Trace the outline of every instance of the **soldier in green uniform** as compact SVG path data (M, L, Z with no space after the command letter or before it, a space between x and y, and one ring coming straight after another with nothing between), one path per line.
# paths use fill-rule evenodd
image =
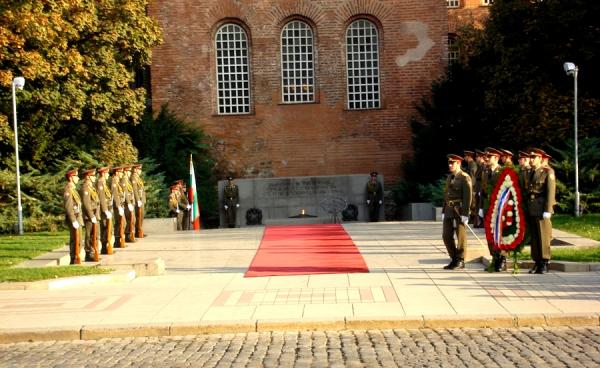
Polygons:
M96 184L96 188L99 199L100 223L101 253L108 255L113 254L113 246L114 242L113 233L113 224L112 220L113 216L113 201L111 189L107 181L109 176L109 167L102 167L98 169L98 179Z
M135 211L136 226L135 229L135 238L143 238L144 234L142 226L143 226L144 210L146 202L146 196L144 182L141 177L142 167L142 163L133 165L131 180L132 183L136 206Z
M98 220L100 216L99 210L100 206L99 199L95 186L96 172L95 168L83 172L83 178L84 180L80 190L80 194L82 201L82 209L85 231L85 242L84 248L86 253L85 258L85 262L96 262L100 260L98 249Z
M486 167L486 155L483 151L476 149L476 156L477 170L474 177L472 182L473 186L474 196L475 202L475 213L474 226L478 228L483 228L483 216L479 215L484 211L481 210L482 206L481 187L481 183L483 172Z
M370 173L370 178L366 186L366 194L367 198L366 202L368 207L369 215L369 222L377 222L379 219L380 206L383 204L383 190L382 185L377 179L378 173L374 171Z
M488 168L483 172L482 181L482 190L483 204L482 208L484 215L488 211L490 204L491 194L497 182L502 171L502 168L499 164L499 159L502 154L500 150L489 147L485 149L488 157ZM491 270L498 272L506 269L506 252L499 252L494 250L494 244L488 240L488 247L490 254L492 257L492 266L494 267L486 270L493 271Z
M182 224L183 214L182 209L180 209L180 200L179 198L181 195L179 188L179 184L176 182L170 186L170 192L168 200L168 205L170 213L170 216L174 218L176 222L176 230L183 230Z
M447 156L448 160L449 174L446 180L444 202L442 210L443 232L443 240L451 260L449 264L444 267L444 269L460 269L464 268L464 257L466 242L466 234L465 225L468 221L468 217L472 198L472 184L470 176L461 169L462 158L458 155L450 154ZM454 241L454 234L456 234L458 242Z
M179 206L182 213L182 230L190 230L190 217L191 206L189 203L187 192L187 188L183 180L181 178L177 181L179 193L178 200L179 198Z
M78 169L68 170L65 176L67 183L64 189L63 201L65 212L65 222L69 230L70 239L69 243L70 257L70 264L80 264L81 262L80 258L81 226L83 225L82 212L82 205L81 198L77 190L76 185L79 182Z
M125 242L136 242L135 235L135 200L133 188L132 184L130 180L131 174L131 165L127 165L123 167L123 176L121 180L121 185L123 189L123 193L125 200L125 218L126 222L125 229Z
M552 236L552 229L551 218L555 201L555 195L556 187L554 169L542 166L542 160L546 153L538 148L531 151L530 161L531 169L527 190L528 218L528 224L531 225L531 252L532 258L535 263L529 273L541 274L548 271L548 263L551 257L550 243Z
M237 208L239 208L239 190L238 186L234 182L232 176L227 177L228 182L223 191L223 206L225 213L226 223L229 228L234 228L236 225L236 216Z
M124 191L121 185L123 174L123 167L117 167L113 169L111 181L111 192L113 199L114 229L114 235L115 237L114 244L120 248L125 248L125 225L126 223L124 205L125 207L125 200Z
M476 192L474 188L475 186L476 177L478 170L478 165L475 159L475 151L464 150L464 160L466 163L466 168L465 172L470 176L472 185L472 195L471 206L469 216L469 223L476 225L478 224L478 217L476 199Z
M515 166L512 160L513 158L513 153L510 151L502 148L501 153L500 163L503 167L507 167L514 168Z

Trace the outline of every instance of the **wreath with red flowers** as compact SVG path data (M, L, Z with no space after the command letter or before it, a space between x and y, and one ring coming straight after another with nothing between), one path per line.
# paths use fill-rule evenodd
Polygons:
M493 245L495 251L517 251L519 247L524 241L526 229L526 222L520 185L518 175L514 169L506 167L501 173L490 197L490 204L484 222L486 237L489 243Z

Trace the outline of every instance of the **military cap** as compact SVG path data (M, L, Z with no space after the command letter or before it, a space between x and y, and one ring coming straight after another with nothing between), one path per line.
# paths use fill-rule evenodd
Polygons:
M475 152L473 151L468 150L464 150L464 155L465 157L470 156L468 157L473 157L475 156Z
M170 189L173 190L178 188L179 186L179 184L178 183L174 183L170 185Z
M454 154L447 154L448 162L462 162L463 158L461 156Z
M477 156L481 156L485 155L485 152L478 149L476 149L475 152Z
M131 166L134 168L137 169L142 169L142 165L141 163L137 163Z
M98 169L98 173L100 173L100 174L109 172L109 167L101 167Z
M123 168L123 171L131 171L132 166L130 165L125 165L121 168Z
M65 175L65 178L68 179L73 176L78 176L78 169L74 169L67 171Z
M518 154L519 154L519 158L529 158L530 155L526 152L522 151L519 151Z
M499 150L491 147L487 147L486 150L486 154L489 155L502 156L502 152Z
M233 177L232 176L228 176L227 179L228 181L232 181L233 179Z
M373 170L370 174L371 177L375 177L378 176L378 172L374 171Z
M95 176L96 174L96 169L90 169L82 172L82 177Z
M499 150L501 151L503 156L506 156L513 157L513 153L511 151L504 149Z
M543 150L536 148L532 148L530 152L530 157L533 156L537 156L544 157L545 153L546 154Z
M116 167L112 169L113 174L114 173L121 172L123 171L123 168L121 167Z

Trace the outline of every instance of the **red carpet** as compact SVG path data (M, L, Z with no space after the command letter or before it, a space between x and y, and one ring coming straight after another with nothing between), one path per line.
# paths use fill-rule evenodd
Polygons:
M274 226L266 227L262 241L245 277L318 274L370 272L365 262L359 251L342 226L338 224L325 224L323 225Z

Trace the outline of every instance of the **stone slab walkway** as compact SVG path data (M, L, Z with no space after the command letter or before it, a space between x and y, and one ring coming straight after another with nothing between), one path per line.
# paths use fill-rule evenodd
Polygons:
M93 339L105 337L184 335L211 332L243 332L285 330L451 327L495 327L579 325L600 325L600 272L552 272L540 275L483 272L481 262L468 263L466 270L449 271L441 269L448 261L441 238L441 223L432 222L344 223L345 228L359 248L369 268L370 273L243 278L244 274L254 255L262 237L263 227L176 232L167 231L157 223L154 231L148 227L148 236L111 256L104 256L102 264L139 263L158 258L164 260L166 269L163 275L143 277L113 283L75 284L52 290L0 290L0 342L35 340ZM473 254L482 247L469 235L469 249Z

